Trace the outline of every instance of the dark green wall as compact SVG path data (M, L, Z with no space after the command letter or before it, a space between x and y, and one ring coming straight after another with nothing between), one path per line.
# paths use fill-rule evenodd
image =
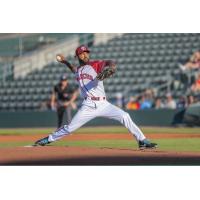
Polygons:
M56 117L56 113L51 111L39 112L25 111L27 112L0 112L0 128L4 128L9 127L7 128L24 127L56 127L57 118ZM136 124L140 125L153 126L170 126L174 124L181 123L182 121L183 116L184 112L183 110L167 110L169 109L158 110L150 109L152 110L134 111L129 111L129 113ZM118 125L120 124L116 121L112 120L103 118L96 118L85 125L87 125L91 126L100 125Z
M184 124L185 123L189 126L200 126L200 103L197 103L192 105L186 110L183 120Z

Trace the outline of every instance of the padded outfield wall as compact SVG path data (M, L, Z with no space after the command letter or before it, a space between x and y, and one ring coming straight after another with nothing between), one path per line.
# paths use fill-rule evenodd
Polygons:
M31 111L21 112L17 111L19 112L0 112L0 128L6 128L29 127L56 127L57 117L56 118L56 113L52 111L43 111L39 112L39 111L35 112ZM179 109L175 110L165 109L158 110L152 109L148 109L150 110L128 111L130 115L135 122L137 124L141 126L167 126L178 125L182 123L184 118L184 114L186 113L184 109ZM120 125L120 123L116 121L108 119L102 118L96 118L91 121L84 126L95 126L100 125L98 126L107 125Z

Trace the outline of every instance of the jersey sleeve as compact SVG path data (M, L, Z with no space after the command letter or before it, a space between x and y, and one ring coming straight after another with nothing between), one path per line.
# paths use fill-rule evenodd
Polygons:
M91 65L98 75L101 71L102 73L102 71L106 65L106 61L102 60L96 60L98 61L93 61L91 64Z

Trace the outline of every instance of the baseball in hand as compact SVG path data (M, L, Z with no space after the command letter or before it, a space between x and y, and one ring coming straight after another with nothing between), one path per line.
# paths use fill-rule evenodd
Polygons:
M57 53L56 58L58 62L63 62L65 59L63 55L59 54L58 55Z

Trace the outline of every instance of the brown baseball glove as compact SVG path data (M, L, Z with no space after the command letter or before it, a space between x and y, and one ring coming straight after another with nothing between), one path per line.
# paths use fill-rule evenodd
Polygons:
M115 72L115 70L113 68L109 67L105 67L102 72L99 73L96 78L101 81L112 76Z

